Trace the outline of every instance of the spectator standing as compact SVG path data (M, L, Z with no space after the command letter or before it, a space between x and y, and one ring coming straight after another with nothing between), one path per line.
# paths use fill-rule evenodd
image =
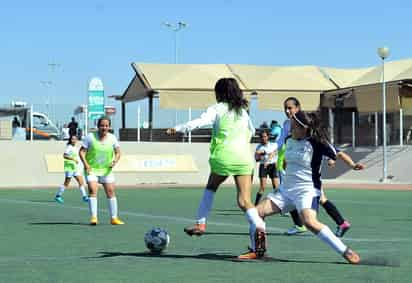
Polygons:
M77 136L78 123L75 119L75 117L73 117L72 116L71 121L68 125L69 131L69 135L71 136L75 135Z

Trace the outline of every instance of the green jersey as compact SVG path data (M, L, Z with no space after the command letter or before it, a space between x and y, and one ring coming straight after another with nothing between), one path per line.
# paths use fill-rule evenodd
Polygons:
M119 146L118 142L115 136L109 133L107 135L103 141L100 141L98 137L98 133L90 133L86 138L83 145L87 150L86 159L91 168L91 174L98 176L105 176L109 175L112 171L111 164L114 158L114 149Z
M199 119L193 120L185 124L176 126L175 129L178 131L186 131L208 125L213 125L212 136L210 147L210 156L209 161L212 172L222 176L239 175L250 175L254 167L250 141L251 137L254 133L254 127L246 110L242 109L239 114L234 111L229 111L229 106L225 103L217 103L206 110Z
M66 147L65 153L64 151L64 156L67 156L75 160L72 160L64 158L64 171L67 172L77 172L78 170L79 158L78 149L74 146L70 144Z

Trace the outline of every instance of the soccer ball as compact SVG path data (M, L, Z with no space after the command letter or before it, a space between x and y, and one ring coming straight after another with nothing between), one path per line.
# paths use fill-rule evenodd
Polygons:
M166 229L160 228L154 228L145 233L144 239L146 247L153 253L160 253L164 250L166 249L169 244L170 240L170 237Z

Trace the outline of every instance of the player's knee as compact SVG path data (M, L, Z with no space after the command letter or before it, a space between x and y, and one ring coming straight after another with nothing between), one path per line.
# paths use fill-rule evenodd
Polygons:
M239 197L238 200L238 204L239 208L245 211L248 208L252 206L251 201L243 197Z
M317 231L319 226L319 223L317 219L313 217L302 217L302 221L305 226L310 230L313 231Z

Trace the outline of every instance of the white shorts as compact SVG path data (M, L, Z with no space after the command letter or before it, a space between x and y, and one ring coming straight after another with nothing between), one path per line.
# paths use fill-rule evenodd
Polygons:
M320 198L320 194L321 194L320 190L315 189L308 191L303 191L297 194L289 195L281 190L279 190L274 193L268 193L267 198L271 200L281 211L283 213L289 212L296 209L300 212L304 209L314 209L317 213L319 206Z
M110 173L110 174L106 176L102 176L90 175L86 176L87 183L88 182L97 182L101 184L112 183L116 182L115 181L115 179L113 173Z
M75 172L65 171L65 176L66 178L70 178L80 176L82 175L81 172Z

